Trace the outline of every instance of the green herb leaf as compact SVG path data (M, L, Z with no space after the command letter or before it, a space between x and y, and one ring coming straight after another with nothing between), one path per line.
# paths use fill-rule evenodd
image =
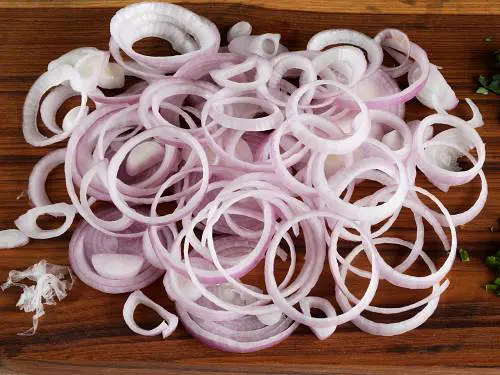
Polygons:
M462 262L469 262L470 260L470 259L469 255L467 251L461 248L459 250L459 254Z
M499 297L500 295L500 251L498 251L495 255L489 256L486 259L486 264L495 272L496 276L495 280L485 285L486 290L489 291L495 292Z
M479 82L482 86L487 88L489 84L487 79L486 76L482 75L480 75L478 79Z
M486 263L490 268L494 268L495 269L499 267L500 267L500 263L496 256L488 256L486 259Z
M500 73L498 70L492 75L491 82L487 75L481 75L477 78L480 84L482 86L476 90L476 93L486 95L490 92L500 95ZM492 56L496 60L496 65L500 70L500 49L492 52ZM492 42L492 38L493 37L489 36L484 39L488 43Z
M488 87L488 91L489 90L497 94L500 94L500 81L498 80L493 80Z
M492 41L492 37L490 36L488 36L484 39L486 43L491 43Z
M498 285L494 284L486 284L485 287L487 291L496 291L498 289Z

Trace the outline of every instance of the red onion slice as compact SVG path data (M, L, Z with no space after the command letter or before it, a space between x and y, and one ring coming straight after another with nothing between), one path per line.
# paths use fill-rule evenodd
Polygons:
M128 141L122 146L111 160L108 169L108 187L110 196L116 206L127 216L135 220L148 224L167 224L176 221L194 209L194 208L201 200L207 188L208 182L208 161L205 152L197 140L190 135L184 132L180 132L168 127L162 127L148 130L133 138ZM160 217L143 215L129 207L123 198L117 187L117 177L119 168L129 151L139 143L152 137L167 138L183 142L186 146L191 147L193 151L198 157L202 167L202 175L201 184L198 191L194 194L186 205L176 210L172 213ZM174 175L166 180L158 190L153 202L153 206L157 205L160 199L161 195L167 187L171 186L177 177Z
M115 89L122 88L125 83L125 72L123 68L119 65L115 63L108 63L104 69L100 74L98 82L98 86L105 89Z
M29 243L29 237L19 230L15 229L9 229L5 230L0 230L0 249L10 249L19 247L23 247Z
M271 77L272 69L270 63L265 60L254 57L250 57L243 63L220 69L211 71L210 74L214 81L220 86L236 90L244 91L247 90L255 89L266 84ZM249 71L253 69L256 70L255 80L247 82L237 82L229 78L231 78Z
M336 312L334 308L329 301L323 298L310 296L303 299L299 302L302 312L307 316L311 317L311 308L319 309L328 317L336 317ZM312 327L311 329L318 339L324 340L331 336L336 330L336 324L335 326L322 328Z
M142 267L144 259L139 256L131 254L100 253L92 255L91 260L93 266L97 273L103 277L111 279L122 279L131 278L137 275Z
M162 276L165 271L154 267L146 262L143 263L141 268L135 276L123 277L118 269L111 273L110 269L104 270L105 277L101 276L93 266L93 259L95 254L105 254L109 258L103 260L113 261L120 260L119 254L129 254L142 257L141 238L119 238L111 237L98 231L83 221L73 234L69 248L69 258L71 266L78 278L90 286L106 293L123 293L132 291L138 288L143 288ZM104 220L109 220L118 216L116 211L108 211L101 214ZM130 233L136 231L141 232L137 224L134 224L124 231ZM112 278L108 276L121 276L118 278ZM101 263L97 267L105 265ZM110 253L116 256L109 256ZM116 267L116 263L111 266Z
M43 122L45 126L55 134L59 134L63 132L62 126L56 124L56 112L66 100L74 96L79 96L79 93L66 86L57 86L47 94L40 107L40 115ZM67 131L69 129L63 129Z
M220 36L218 30L214 24L206 19L199 16L184 8L173 4L161 3L136 3L121 9L111 18L110 29L112 38L126 54L147 67L166 73L174 71L190 59L201 57L204 53L212 53L218 50L220 42ZM185 38L194 38L199 45L199 49L176 56L158 57L147 56L135 52L132 46L135 41L143 38L156 36L165 38L164 33L164 25L171 25L185 33ZM174 44L186 40L180 40L175 36Z
M40 239L44 239L57 237L66 232L70 227L74 219L76 212L73 206L65 203L58 203L55 204L32 208L22 215L17 218L14 222L17 228L27 236L31 238ZM56 216L63 215L65 219L64 223L59 228L50 230L45 230L39 227L36 221L38 217L46 214Z
M247 56L256 55L265 58L271 58L278 54L278 52L282 52L287 49L280 45L280 34L273 34L269 33L256 36L243 35L232 39L228 46L229 52Z
M312 63L317 74L324 79L334 79L338 78L336 75L329 72L328 68L332 67L333 71L340 73L346 81L345 84L350 87L356 84L365 76L367 69L367 64L363 52L358 48L350 46L343 46L331 48L321 53L312 60Z
M395 67L388 67L381 64L381 71L388 73L391 77L396 78L401 76L407 73L411 65L411 61L409 60L411 47L411 43L407 35L396 29L385 29L378 33L374 38L388 54L397 59L400 65ZM389 46L394 44L390 42L394 39L397 39L407 46L404 53L394 50Z
M316 211L312 211L308 213L300 215L284 224L276 233L270 244L266 255L265 272L266 289L276 305L288 316L301 323L317 328L326 328L341 324L350 320L359 315L370 302L375 294L378 283L378 267L377 262L372 262L372 271L369 285L363 297L357 305L343 314L338 316L331 316L324 318L315 318L300 312L293 307L293 299L288 300L284 298L279 290L273 273L274 263L274 258L276 255L276 249L279 242L284 234L294 223L315 218L329 218L348 223L352 227L359 231L364 240L369 246L367 252L370 258L376 255L375 249L369 236L364 232L354 223L344 219L338 215L327 212ZM340 278L338 267L335 263L331 270L335 279ZM332 241L330 248L330 252L336 252L336 244Z
M46 155L41 159L37 163L33 168L29 178L28 189L28 193L31 203L36 207L40 207L50 205L52 204L48 196L45 188L45 184L49 174L59 165L64 164L66 153L66 148L60 148L62 149L55 150ZM57 213L56 216L60 216Z
M211 347L221 350L230 352L247 353L265 349L276 345L290 336L299 324L289 319L285 320L285 324L280 324L278 331L271 336L265 336L260 339L248 342L239 340L237 336L229 337L221 335L218 331L213 332L207 329L208 327L204 328L191 317L187 311L182 308L180 304L176 304L176 308L180 318L185 328L195 337L202 342Z
M139 289L130 294L125 303L123 309L123 314L124 320L129 328L136 333L145 336L154 336L161 334L164 339L171 335L175 330L178 324L178 317L154 302L146 296ZM134 319L134 311L139 304L142 304L152 309L160 315L164 320L156 327L150 330L146 330L138 326Z
M81 47L70 51L64 54L58 58L52 61L48 64L47 71L53 70L59 68L64 65L69 65L74 67L78 61L90 54L96 54L100 51L94 47Z
M330 30L324 30L314 35L309 41L307 45L307 50L320 51L329 45L342 44L350 44L365 50L367 53L369 64L365 73L365 79L370 76L381 66L383 58L383 53L381 47L373 40L367 36L357 31L344 29L334 29Z
M355 130L351 136L346 138L336 139L338 131L334 133L331 129L335 129L330 121L322 117L314 115L302 114L295 116L290 119L290 128L295 137L306 146L315 151L335 155L344 155L352 152L360 146L365 141L368 136L371 124L366 112L358 115L353 119ZM311 129L319 129L324 133L328 134L330 139L321 137L315 134Z
M229 44L233 39L234 39L241 36L247 36L251 35L252 29L252 28L251 24L245 21L240 21L232 26L229 30L227 34L227 40Z
M28 92L23 110L23 133L28 143L43 147L69 138L67 147L49 153L32 168L28 191L34 207L15 221L18 230L0 231L0 249L25 245L29 238L50 238L66 232L78 212L84 219L73 234L68 252L71 266L83 283L107 293L130 293L122 313L131 331L147 336L172 334L179 319L148 298L139 290L163 275L163 286L188 331L204 343L230 352L251 352L277 345L303 323L322 341L332 335L338 325L351 321L365 332L386 336L404 333L422 324L432 315L450 282L445 279L456 257L457 237L455 226L471 221L484 207L489 189L484 173L485 147L477 129L484 123L476 104L466 98L473 115L467 122L446 112L457 104L457 97L437 68L429 62L426 52L397 29L385 29L373 38L352 30L327 30L312 36L305 51L288 52L277 34L251 35L252 27L247 21L235 24L227 34L229 46L220 47L220 33L212 22L179 6L162 3L138 3L119 10L111 20L109 52L87 47L71 51L52 62ZM467 183L479 176L482 188L474 205L453 216L433 194L417 186L419 170L440 190ZM432 288L426 296L404 307L377 306L373 303L380 279L409 290ZM66 186L72 205L51 202L44 187L49 173L60 164L64 164ZM148 56L134 49L135 43L149 37L164 39L180 56ZM329 299L312 295L319 279L323 277L326 258L342 313L338 315ZM384 235L407 210L415 217L414 242ZM425 253L426 220L448 254L438 269ZM165 321L149 331L139 327L132 316L140 303L154 309ZM438 113L406 123L404 119L406 101L415 98ZM397 266L388 265L382 250L385 243L409 248L409 252ZM345 280L348 271L369 281L361 299L351 293ZM379 323L364 316L364 312L388 315L415 311L413 316L391 324ZM35 222L43 214L65 217L59 229L43 230ZM266 290L241 281L263 263ZM21 309L35 311L34 324L43 311L40 304L31 306L34 287L26 288ZM56 122L56 114L68 98L81 96L80 105L68 111L61 125ZM125 86L125 74L142 79L116 96L106 96L97 88L117 89ZM362 199L354 199L365 179L383 186ZM407 272L420 258L429 266L429 274L417 277ZM40 287L36 296L53 297L43 291L65 297L65 283L59 288ZM39 267L56 272L49 279L60 284L65 271L41 262ZM361 252L369 259L369 269L361 269L351 264ZM352 249L345 257L338 251L340 240L353 242ZM408 87L400 89L394 78L408 73ZM382 65L384 51L400 65L393 67ZM457 161L463 155L473 166L462 172ZM46 137L38 128L38 112L51 135ZM28 271L17 274L38 280L45 273ZM420 193L439 207L435 211L422 202ZM288 269L278 280L275 262ZM88 98L95 102L95 110L89 111ZM320 309L324 317L315 317L313 309ZM438 123L452 127L441 132Z
M75 82L77 86L81 86L81 79L78 73L69 65L63 65L41 75L35 82L27 94L23 109L23 134L27 143L39 147L59 142L65 139L69 136L69 132L64 132L48 137L44 136L38 129L37 122L37 116L40 103L43 96L50 88L55 87L67 81ZM82 116L87 98L86 94L82 93L81 97L80 112L80 116Z
M409 190L408 179L405 168L394 152L380 142L371 139L366 142L374 146L378 150L387 158L371 157L364 158L352 164L349 168L345 168L333 176L327 181L323 173L316 173L317 180L316 185L321 198L326 202L327 207L336 212L342 212L344 217L373 224L381 221L389 217L401 207L406 196ZM394 194L388 201L381 205L376 207L362 207L340 199L340 195L355 178L370 170L378 170L395 179L397 174L397 181L398 187ZM324 160L327 158L323 157L317 165L317 170L323 170ZM397 172L393 169L395 164Z
M413 317L397 323L376 323L361 316L355 318L352 322L361 329L366 332L376 335L391 336L401 334L416 328L425 322L433 313L437 307L439 300L439 293L429 300L427 305ZM336 296L339 304L343 311L350 311L351 306L346 296L341 292L339 288L336 288ZM428 256L424 253L420 253L431 272L436 272L435 266ZM433 296L439 288L439 284L433 285ZM346 275L344 270L343 277L345 278ZM353 257L350 258L349 261L351 261Z
M449 110L455 108L458 104L458 100L454 92L444 78L438 69L434 64L430 64L429 71L429 75L425 85L417 96L417 99L424 105L432 109L436 109L436 108L432 101L436 99L442 109ZM408 74L408 81L410 85L414 83L421 73L418 65L412 65Z
M160 162L163 158L164 153L164 149L161 145L156 142L152 141L146 141L134 147L128 156L125 167L127 174L135 176L141 173Z
M422 172L426 175L428 179L435 183L439 183L451 186L464 184L472 180L478 174L484 163L485 159L485 146L476 130L469 125L463 120L457 117L450 115L443 115L435 114L427 117L421 121L414 135L414 144L416 155L416 159L417 165ZM440 123L452 126L462 132L464 137L472 143L477 150L478 160L476 164L470 169L466 171L452 171L446 170L433 163L426 154L423 139L424 132L426 128L437 123Z

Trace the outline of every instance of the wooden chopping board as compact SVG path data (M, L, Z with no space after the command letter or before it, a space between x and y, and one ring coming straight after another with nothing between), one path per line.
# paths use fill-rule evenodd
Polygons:
M223 33L234 23L243 19L253 24L255 33L280 32L285 46L300 50L314 33L327 28L351 28L373 35L387 26L402 29L417 43L427 50L432 62L443 67L444 74L461 99L470 96L478 105L487 124L479 130L487 147L487 161L484 167L490 191L488 202L482 213L471 223L458 229L460 246L470 251L471 261L467 263L457 261L449 277L451 286L444 295L436 312L424 325L409 333L393 337L378 337L365 334L348 322L326 341L318 341L307 328L301 327L284 343L262 352L240 355L220 352L206 347L196 341L181 327L167 340L137 336L127 329L120 312L127 295L104 295L78 281L66 300L46 309L47 313L40 321L38 333L30 338L15 335L31 326L31 316L15 309L18 293L12 290L0 294L0 374L164 374L168 373L185 374L440 374L500 374L500 298L486 292L482 286L493 277L484 264L485 256L500 249L500 233L489 231L500 216L500 96L475 94L478 76L493 69L487 62L492 51L500 48L500 2L493 0L427 0L321 1L221 0L215 3L194 0L182 4L217 23ZM116 9L130 2L117 0L46 1L0 1L0 192L0 228L11 228L13 221L29 207L27 198L15 199L25 189L32 166L48 149L26 146L21 133L21 109L28 89L50 60L73 48L87 45L107 49L109 21ZM43 258L53 263L67 264L67 248L71 233L57 239L31 242L26 248L0 251L0 279L4 281L10 269L23 269ZM479 181L474 182L439 196L453 213L471 206L479 191ZM376 303L390 307L411 302L424 295L400 289L382 287ZM49 180L49 192L54 201L66 200L62 171L58 170ZM413 220L409 217L396 221L392 234L411 238L414 231ZM174 311L158 281L144 290L147 295ZM425 249L439 265L446 255L433 238L429 238ZM421 118L431 112L416 103L409 103L407 111L407 119ZM146 311L140 311L138 320L146 326L153 326L159 319ZM326 273L317 293L332 294L332 279ZM467 106L462 103L453 113L468 118L470 114ZM394 251L388 251L387 257L396 259L399 255ZM483 40L489 35L494 40L489 44ZM263 282L251 275L248 281Z

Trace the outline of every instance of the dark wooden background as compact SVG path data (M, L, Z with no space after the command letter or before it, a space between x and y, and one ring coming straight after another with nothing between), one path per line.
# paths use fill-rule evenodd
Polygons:
M317 341L307 328L301 327L287 341L276 347L261 352L243 355L223 353L203 346L188 335L182 326L168 339L142 337L132 333L122 321L121 310L127 295L104 295L78 281L66 300L47 308L36 335L31 337L15 336L31 325L31 315L17 311L15 307L19 292L11 289L0 295L0 374L79 374L142 373L215 374L224 373L247 374L423 374L500 373L500 298L486 292L482 286L493 276L483 263L486 255L499 249L500 235L490 230L500 216L500 101L498 96L475 94L478 75L493 70L491 51L500 48L500 4L494 0L475 0L463 1L441 0L310 1L229 0L208 4L198 1L186 1L187 7L216 22L224 33L235 21L245 19L253 24L255 32L281 32L284 44L294 49L303 48L313 33L328 28L353 28L371 35L386 27L400 28L427 50L432 62L443 67L444 74L461 99L471 96L481 108L486 124L480 131L487 147L487 161L485 169L490 187L489 201L480 216L459 230L459 243L472 255L469 264L457 261L450 275L451 284L434 315L421 327L402 336L378 337L365 334L349 323L344 325L326 342ZM30 206L27 198L15 199L26 187L31 167L48 149L30 147L24 143L21 130L21 110L27 90L49 61L68 50L88 45L106 49L109 35L108 24L114 11L129 1L79 1L0 1L0 228L12 228L14 219ZM67 264L67 248L71 233L54 240L33 241L25 248L0 251L0 280L5 280L9 269L23 269L43 258L58 264ZM471 204L479 192L478 180L440 196L453 213ZM390 306L412 302L421 294L382 285L376 303ZM49 191L54 201L66 200L61 169L49 178ZM411 220L404 217L396 222L392 233L411 238L415 228ZM172 310L172 306L158 282L143 291ZM431 236L425 247L439 265L446 255ZM408 119L426 116L430 111L412 102L408 107ZM159 320L152 313L140 310L137 318L146 326L152 326ZM317 293L331 296L331 282L326 272ZM462 103L454 113L468 117L468 108ZM387 250L389 260L402 259L396 251ZM247 280L262 284L256 273ZM356 280L353 285L361 291L363 283ZM492 43L484 43L485 36L492 36Z

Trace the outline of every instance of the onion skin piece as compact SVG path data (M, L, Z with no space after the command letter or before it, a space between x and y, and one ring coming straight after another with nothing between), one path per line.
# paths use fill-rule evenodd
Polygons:
M56 305L56 300L60 301L66 297L74 282L74 275L69 267L48 263L44 258L37 263L21 271L15 270L9 271L8 277L6 282L0 285L0 289L4 291L12 286L22 288L22 292L16 305L21 311L28 312L34 312L32 319L32 327L25 331L16 334L20 336L31 336L35 334L37 330L39 318L45 314L44 305ZM29 285L22 283L23 279L30 279Z

